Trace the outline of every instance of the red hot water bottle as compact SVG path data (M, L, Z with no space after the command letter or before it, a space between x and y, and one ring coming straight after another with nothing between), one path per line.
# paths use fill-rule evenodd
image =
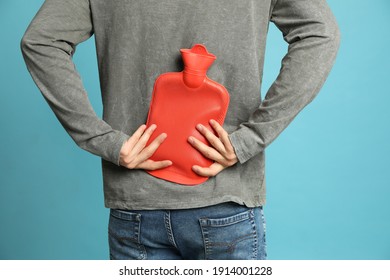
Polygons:
M208 78L205 73L217 57L209 52L203 44L196 44L190 49L179 49L184 63L184 70L180 72L170 72L162 74L155 81L147 122L148 127L153 124L158 125L147 145L151 143L160 133L166 133L167 137L150 159L156 161L171 160L173 164L169 167L153 171L146 171L153 176L173 182L186 185L195 185L205 182L208 178L197 175L192 169L193 164L208 168L213 162L205 157L188 143L189 136L193 136L210 146L206 138L196 130L196 125L201 124L213 131L209 123L210 118L216 120L219 124L223 125L229 102L229 94L224 86Z

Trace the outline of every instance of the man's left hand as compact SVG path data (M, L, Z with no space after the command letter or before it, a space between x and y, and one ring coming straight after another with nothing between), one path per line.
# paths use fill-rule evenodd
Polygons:
M203 125L199 124L196 127L199 132L206 138L211 145L211 147L205 144L191 135L188 139L188 142L196 149L206 157L214 161L215 161L211 166L207 167L202 167L195 165L191 168L194 172L201 176L208 177L215 176L224 169L233 165L238 162L238 160L233 147L228 136L228 134L219 123L214 120L210 120L210 126L214 129L218 136L217 136Z

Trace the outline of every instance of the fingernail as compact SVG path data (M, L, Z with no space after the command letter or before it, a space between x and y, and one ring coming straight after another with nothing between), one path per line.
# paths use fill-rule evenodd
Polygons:
M194 141L194 139L191 135L188 139L190 143L193 143Z
M214 125L216 122L214 119L211 119L210 122L210 124Z
M200 124L199 123L196 127L198 128L196 129L202 130L203 128L204 127Z
M154 124L153 123L150 127L150 129L155 130L157 126Z

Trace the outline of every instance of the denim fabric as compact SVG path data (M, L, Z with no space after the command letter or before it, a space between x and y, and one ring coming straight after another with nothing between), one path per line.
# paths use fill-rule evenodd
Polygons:
M252 208L229 202L202 208L175 210L130 210L110 209L108 232L109 237L110 259L130 259L134 260L151 259L247 259L266 259L265 219L262 206Z

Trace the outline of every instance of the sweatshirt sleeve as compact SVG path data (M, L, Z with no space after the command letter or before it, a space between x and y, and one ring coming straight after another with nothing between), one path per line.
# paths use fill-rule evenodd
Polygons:
M90 38L93 34L90 5L88 0L46 0L32 20L20 42L21 50L28 70L37 86L45 99L64 128L79 147L119 166L119 153L123 143L127 140L128 136L122 132L114 129L108 124L98 117L92 107L80 76L76 69L72 59L78 44Z
M242 123L238 129L229 135L231 141L240 163L243 163L262 151L283 131L303 108L313 100L320 90L326 79L334 63L339 46L340 34L335 18L325 0L274 0L270 19L282 33L285 40L288 44L288 51L282 60L280 73L266 94L265 98L256 111L252 114L247 122Z

